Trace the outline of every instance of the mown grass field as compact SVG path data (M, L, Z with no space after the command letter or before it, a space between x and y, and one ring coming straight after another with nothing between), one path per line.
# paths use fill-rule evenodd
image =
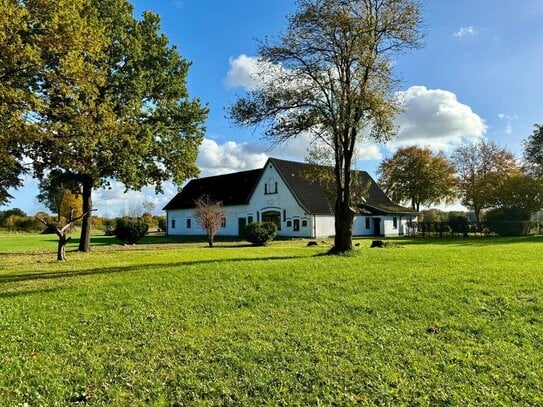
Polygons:
M135 247L118 247L112 239L95 237L93 253L68 252L65 264L54 261L55 241L52 236L0 235L0 405L68 405L82 402L91 405L355 405L542 405L543 397L543 238L488 239L394 240L394 248L369 249L369 240L361 240L354 256L324 257L328 246L306 247L304 241L277 242L268 247L254 248L226 242L210 250L203 244L162 244L166 239L156 239Z

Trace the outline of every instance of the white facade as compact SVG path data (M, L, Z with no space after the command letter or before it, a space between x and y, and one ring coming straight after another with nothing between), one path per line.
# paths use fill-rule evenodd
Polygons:
M278 226L278 235L284 236L314 238L334 236L335 232L334 215L320 215L307 213L297 200L271 162L268 162L250 197L249 204L223 207L226 213L224 226L219 229L217 235L230 236L236 236L240 235L245 224L252 222L267 221L274 221ZM397 216L368 216L356 215L353 224L353 236L368 236L373 235L396 236L404 234L408 218ZM207 233L200 226L194 215L194 209L176 209L167 211L167 235L204 235Z

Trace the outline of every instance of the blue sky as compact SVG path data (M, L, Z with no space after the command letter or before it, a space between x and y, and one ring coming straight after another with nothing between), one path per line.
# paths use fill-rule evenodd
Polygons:
M357 167L374 173L381 159L388 156L400 145L417 144L426 145L449 152L460 144L484 137L510 149L520 157L522 150L522 141L532 133L533 124L543 122L543 23L543 0L459 0L455 1L425 0L424 21L425 43L423 48L397 58L396 68L402 80L399 89L406 103L406 110L397 120L400 130L398 138L387 145L377 145L365 141ZM275 35L286 26L286 16L295 10L295 0L278 0L258 2L253 0L163 0L159 1L133 0L137 17L146 9L161 14L163 31L184 57L193 62L187 83L191 97L198 98L210 108L206 135L198 161L203 176L258 167L269 156L304 160L304 140L298 140L286 146L274 148L260 139L260 132L234 127L226 117L226 108L257 80L249 76L254 65L258 39ZM116 216L144 201L154 201L157 214L177 190L173 184L165 184L165 194L156 196L152 187L139 192L130 191L127 197L121 184L114 184L110 191L99 190L94 193L95 206L101 215ZM24 187L12 193L15 197L6 207L18 207L31 214L44 209L36 200L36 180L27 177Z

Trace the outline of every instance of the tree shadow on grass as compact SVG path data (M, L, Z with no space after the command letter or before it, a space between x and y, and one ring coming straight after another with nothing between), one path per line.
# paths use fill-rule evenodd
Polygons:
M211 264L255 262L268 261L282 261L303 258L312 256L270 256L268 257L237 259L201 260L189 261L185 261L170 263L156 263L126 266L97 268L74 271L24 273L18 274L0 275L0 285L4 284L35 281L43 281L79 277L140 271L151 271L162 268L176 268L200 265ZM9 293L0 293L0 298L6 296L13 296L16 294Z

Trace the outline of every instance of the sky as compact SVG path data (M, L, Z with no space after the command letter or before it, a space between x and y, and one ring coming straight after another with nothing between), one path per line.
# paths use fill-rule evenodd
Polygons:
M543 1L539 0L425 0L423 8L424 43L422 48L396 57L395 71L401 80L397 90L404 103L404 111L395 119L399 130L396 138L385 144L362 141L357 167L375 175L381 160L390 156L398 147L415 144L450 153L459 145L484 138L507 148L520 158L522 154L522 141L531 135L534 124L543 122L543 18ZM197 98L210 109L204 140L200 148L197 163L201 170L201 177L261 167L269 156L304 161L308 141L302 138L283 146L275 146L262 139L262 130L236 127L227 117L227 108L244 92L258 85L258 78L254 78L258 40L278 35L286 26L286 17L296 10L295 0L256 1L252 0L133 0L136 18L146 9L158 13L162 18L162 30L184 58L192 62L187 85L191 98ZM149 201L154 204L154 213L160 214L162 207L177 193L177 187L171 183L164 184L164 194L156 195L153 187L127 192L122 184L114 182L110 190L95 190L93 200L98 215L112 217L120 216ZM24 187L10 192L15 197L0 210L17 207L30 214L46 209L36 200L37 180L27 176Z

